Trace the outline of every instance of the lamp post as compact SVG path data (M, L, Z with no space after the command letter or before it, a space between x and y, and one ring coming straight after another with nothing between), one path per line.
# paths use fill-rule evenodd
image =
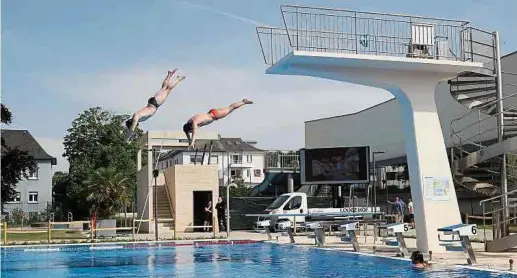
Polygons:
M153 169L154 185L154 193L153 202L154 208L153 208L155 232L155 240L158 241L158 228L157 201L157 178L159 174L159 170L155 169L154 171Z
M377 178L376 163L375 158L375 154L382 154L386 152L382 151L374 151L372 154L373 166L374 182L373 186L374 202L374 209L376 210L377 205L376 200L376 196Z
M229 205L230 198L229 193L230 195L230 188L233 187L237 187L237 185L229 182L226 188L226 209L227 213L226 222L226 231L227 237L229 237L230 229L230 203Z

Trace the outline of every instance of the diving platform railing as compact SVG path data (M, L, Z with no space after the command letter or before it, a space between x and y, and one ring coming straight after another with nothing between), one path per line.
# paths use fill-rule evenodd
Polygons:
M299 151L283 151L278 150L274 151L266 151L264 157L264 167L266 171L275 172L299 172L300 164Z
M341 9L286 5L282 5L281 10L284 28L268 27L256 27L264 59L266 64L272 65L293 51L301 51L356 54L446 60L478 62L492 62L494 57L493 48L494 42L490 33L470 26L468 21L395 14L353 11Z

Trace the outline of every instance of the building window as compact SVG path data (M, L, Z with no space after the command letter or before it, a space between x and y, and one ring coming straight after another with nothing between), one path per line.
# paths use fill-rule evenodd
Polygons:
M218 156L216 155L212 155L210 159L210 164L218 164Z
M251 177L251 172L248 168L246 171L246 177Z
M13 200L9 202L6 203L20 203L21 201L21 196L20 192L16 192L16 194Z
M33 180L38 179L38 169L33 170L35 171L29 171L28 175L28 179L29 179Z
M242 164L242 156L240 155L232 155L231 158L231 163L234 164Z
M28 197L28 203L38 203L38 192L29 192Z
M261 172L263 172L259 169L255 169L254 172L254 177L261 177Z
M174 164L179 164L179 159L175 159L174 162Z
M202 155L190 155L190 162L193 163L201 163L202 161Z
M247 163L252 163L252 155L247 155Z
M232 178L238 177L242 177L242 170L238 169L236 170L231 170L230 174Z

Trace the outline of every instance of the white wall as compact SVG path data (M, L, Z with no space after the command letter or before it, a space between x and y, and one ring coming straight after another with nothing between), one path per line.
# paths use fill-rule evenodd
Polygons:
M406 156L404 133L402 129L402 114L397 99L393 99L353 114L305 122L305 148L311 148L345 146L370 146L372 151L384 151L385 153L376 155L376 160L382 160ZM435 99L446 146L452 146L451 131L451 121L471 111L465 106L459 103L451 96L449 86L445 80L437 85L435 93ZM480 127L476 124L461 132L460 136L465 139L470 138L478 134L480 128L484 133L481 138L485 140L496 138L496 118L481 114L481 119L486 119ZM454 127L458 131L478 121L478 113L471 113L464 119L455 123ZM471 140L479 140L478 136Z
M371 146L371 151L385 151L385 154L376 155L377 160L400 157L405 155L405 148L404 133L402 127L402 115L400 106L396 98L381 104L353 114L306 122L305 125L305 148L312 148L346 146Z

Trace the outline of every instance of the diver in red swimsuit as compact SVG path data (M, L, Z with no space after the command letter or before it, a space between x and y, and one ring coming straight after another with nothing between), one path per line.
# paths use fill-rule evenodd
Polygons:
M189 148L194 146L196 138L196 132L198 128L209 124L216 120L222 119L228 115L236 109L244 105L249 104L253 104L253 102L246 99L243 99L242 101L234 103L226 107L217 109L210 109L208 113L198 114L189 119L186 124L183 125L183 129L189 141Z

